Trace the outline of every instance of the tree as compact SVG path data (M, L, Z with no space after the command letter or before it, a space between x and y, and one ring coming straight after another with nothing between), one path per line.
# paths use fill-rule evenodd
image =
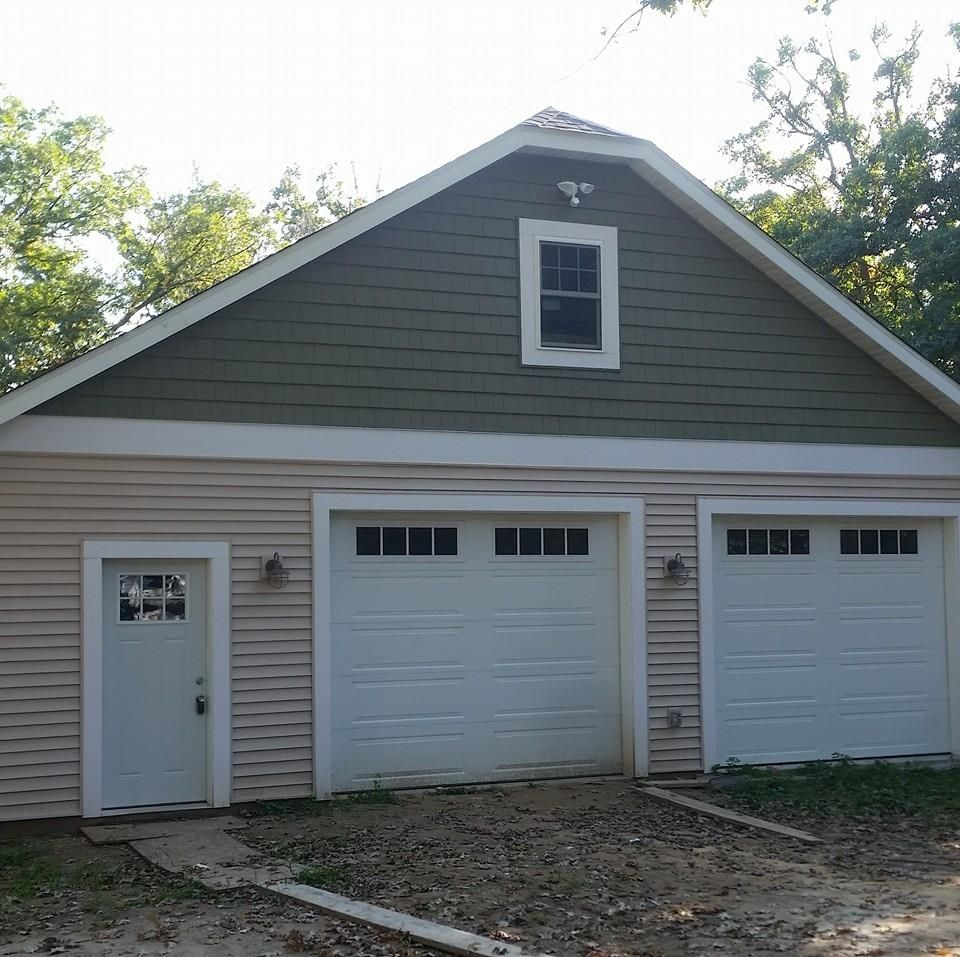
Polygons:
M102 157L109 129L99 117L64 118L55 107L32 110L12 96L0 100L0 394L100 344L127 324L143 321L199 293L286 244L299 239L363 204L355 189L349 194L330 166L320 173L312 197L299 188L300 169L289 167L262 211L243 191L195 177L187 191L152 198L140 169L108 171Z
M257 212L251 198L239 190L226 188L217 182L203 183L196 176L190 190L148 202L138 215L126 222L118 237L118 248L122 261L119 292L115 301L121 325L135 318L148 318L189 298L250 265L276 245L269 215Z
M872 33L876 65L872 116L860 118L851 106L851 79L828 39L813 39L801 47L789 39L781 39L775 59L756 59L747 76L754 100L762 104L767 116L753 128L727 142L725 151L740 166L740 173L720 188L751 219L950 374L960 378L960 84L949 76L935 82L924 102L915 106L912 98L913 70L919 55L920 33L916 29L899 49L888 53L889 33L879 26ZM960 49L960 24L950 31Z
M715 0L635 0L628 12L614 28L604 28L600 34L606 37L601 53L622 34L634 32L640 28L645 13L649 12L673 17L682 9L692 9L706 15ZM836 0L802 0L807 13L821 12L827 16Z
M352 193L347 191L342 180L338 177L334 165L329 165L316 177L313 195L309 197L300 185L301 171L298 166L289 166L284 172L279 183L272 191L272 199L265 209L278 227L280 244L285 245L299 240L364 205L366 201L359 195L355 175Z
M106 172L101 154L108 130L98 117L80 117L65 121L54 107L32 111L16 98L8 96L0 100L0 344L0 391L30 378L51 365L69 359L103 340L111 328L102 310L117 292L110 276L94 264L89 255L90 241L115 239L127 213L141 205L146 193L139 170Z

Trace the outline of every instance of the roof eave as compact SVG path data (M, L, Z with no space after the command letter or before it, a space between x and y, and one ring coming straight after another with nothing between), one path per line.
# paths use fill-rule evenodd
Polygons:
M142 325L0 397L0 425L78 385L267 285L512 153L522 150L622 160L701 224L792 295L956 421L960 422L960 385L919 354L802 263L652 143L644 139L545 129L521 124L367 206L255 264Z

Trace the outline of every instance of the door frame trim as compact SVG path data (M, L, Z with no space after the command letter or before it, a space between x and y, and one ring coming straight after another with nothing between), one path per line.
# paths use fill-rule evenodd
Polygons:
M951 689L960 688L960 502L903 500L781 499L697 497L698 594L700 627L700 682L703 767L707 771L720 760L717 750L717 711L714 618L713 528L715 519L725 516L840 517L892 517L941 519L943 523L949 730L952 754L960 754L960 694L951 693Z
M639 777L647 776L648 755L644 533L644 498L637 496L583 496L530 494L314 493L312 497L313 595L314 616L313 665L314 794L319 799L332 794L332 722L331 519L338 512L511 513L597 514L617 517L618 523L622 732L624 773Z
M84 540L82 544L81 698L81 814L86 819L134 812L128 810L103 810L102 803L103 726L103 561L107 559L154 560L205 560L207 564L207 610L206 633L209 707L206 797L206 807L225 807L230 805L231 774L230 609L230 546L228 542L204 541Z

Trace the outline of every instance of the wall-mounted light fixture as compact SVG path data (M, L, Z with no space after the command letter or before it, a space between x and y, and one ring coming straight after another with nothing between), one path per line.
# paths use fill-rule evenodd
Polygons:
M576 207L580 205L580 196L577 194L588 195L593 192L595 188L594 184L584 182L578 183L571 181L562 181L557 183L557 187L565 196L569 198L571 207Z
M279 589L285 588L289 581L289 572L285 567L281 558L278 552L274 552L271 556L263 556L261 560L261 576L273 587Z
M678 552L673 555L664 557L664 575L671 578L677 585L685 585L689 579L689 570L684 561L681 553Z

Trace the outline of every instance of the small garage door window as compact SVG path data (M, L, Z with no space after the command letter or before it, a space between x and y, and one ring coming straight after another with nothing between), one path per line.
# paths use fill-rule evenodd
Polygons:
M794 556L810 554L810 531L805 528L729 528L727 532L727 556Z
M391 526L365 525L356 527L356 555L360 557L411 557L456 556L458 552L458 528L449 526Z
M495 555L501 556L589 556L589 532L587 528L571 527L504 527L500 526L495 528Z
M840 534L840 550L842 555L918 555L918 529L890 529L862 528L860 529L841 529Z

